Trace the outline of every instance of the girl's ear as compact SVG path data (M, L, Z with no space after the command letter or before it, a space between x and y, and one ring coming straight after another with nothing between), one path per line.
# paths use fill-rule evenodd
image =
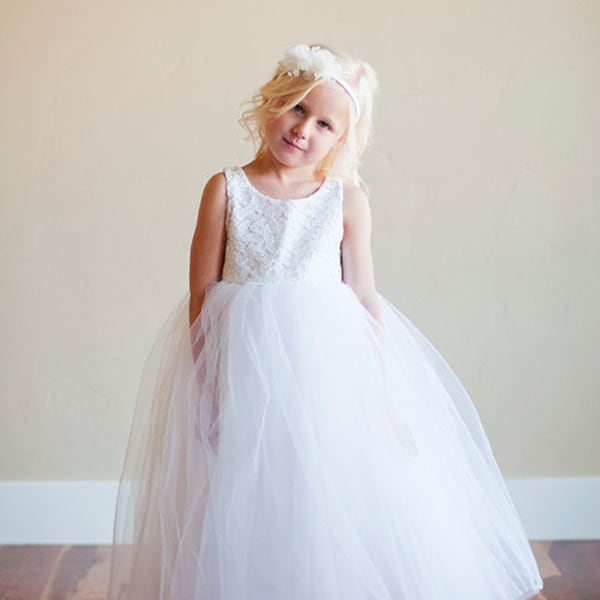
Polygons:
M319 164L319 170L326 173L330 171L336 159L342 145L345 139L345 134L340 138L339 138Z
M347 129L337 140L335 144L336 147L340 147L341 146L345 143L347 136Z

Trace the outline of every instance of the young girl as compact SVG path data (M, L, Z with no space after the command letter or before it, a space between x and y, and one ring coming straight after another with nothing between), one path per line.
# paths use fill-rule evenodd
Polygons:
M109 597L142 600L512 600L530 598L543 587L538 568L474 406L448 364L408 319L376 291L370 245L370 208L358 171L360 158L370 138L376 77L370 66L326 47L299 45L289 49L242 119L261 144L253 161L212 175L204 188L191 249L190 288L163 326L144 370L118 500Z

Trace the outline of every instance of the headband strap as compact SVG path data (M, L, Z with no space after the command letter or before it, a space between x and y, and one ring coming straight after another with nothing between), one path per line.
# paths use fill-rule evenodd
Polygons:
M343 79L341 68L334 55L329 51L318 46L309 47L305 44L299 44L287 48L283 58L279 63L289 76L299 76L301 71L305 79L319 79L335 81L345 91L352 101L354 112L354 124L360 119L360 105L356 96L350 85Z

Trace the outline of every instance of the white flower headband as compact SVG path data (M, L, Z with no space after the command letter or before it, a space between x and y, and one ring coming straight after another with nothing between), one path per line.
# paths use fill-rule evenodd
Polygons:
M355 93L342 76L342 70L334 55L329 51L318 46L310 47L304 43L286 48L284 57L279 63L287 72L287 76L298 75L302 72L305 79L317 79L332 80L342 87L351 99L354 109L354 124L358 121L360 114L360 106Z

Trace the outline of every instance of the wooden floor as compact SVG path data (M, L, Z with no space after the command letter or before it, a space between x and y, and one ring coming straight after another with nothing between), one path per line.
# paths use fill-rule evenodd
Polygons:
M108 571L109 547L103 546L0 546L0 600L104 600ZM531 543L544 580L544 592L538 596L539 600L600 600L600 541L547 542L542 541Z

